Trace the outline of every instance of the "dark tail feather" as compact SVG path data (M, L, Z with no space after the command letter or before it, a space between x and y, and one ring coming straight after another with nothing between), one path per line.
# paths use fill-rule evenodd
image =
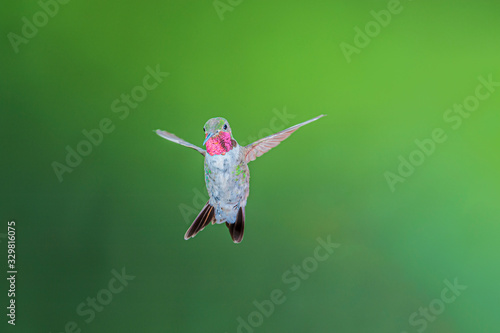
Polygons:
M211 206L208 201L207 203L196 218L190 227L187 231L184 237L187 241L190 238L194 237L197 233L204 229L214 218L214 211L213 206Z
M245 212L244 207L240 207L237 216L235 223L230 224L226 222L226 224L229 230L231 236L234 243L239 243L241 242L243 238L244 230Z

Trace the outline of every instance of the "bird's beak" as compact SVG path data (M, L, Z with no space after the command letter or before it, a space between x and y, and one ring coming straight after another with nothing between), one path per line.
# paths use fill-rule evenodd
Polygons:
M203 143L204 146L208 140L215 134L212 133L208 133Z

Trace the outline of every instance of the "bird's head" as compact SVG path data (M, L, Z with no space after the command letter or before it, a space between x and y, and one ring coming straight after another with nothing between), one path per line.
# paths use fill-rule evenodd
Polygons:
M223 155L227 152L231 150L236 144L235 140L232 137L231 129L226 119L219 117L208 119L203 129L205 133L205 139L202 145L206 145L207 153L212 156L215 155Z

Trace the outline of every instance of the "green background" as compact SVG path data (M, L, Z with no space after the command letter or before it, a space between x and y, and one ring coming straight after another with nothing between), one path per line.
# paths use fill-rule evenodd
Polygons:
M252 302L268 300L273 289L281 289L286 298L253 332L418 332L424 325L410 325L409 316L440 298L447 279L468 287L424 328L426 332L493 332L498 330L499 288L499 132L500 86L455 130L442 118L448 108L474 95L480 76L500 82L500 4L496 1L402 1L402 10L348 61L340 48L342 42L354 45L355 29L374 20L369 11L386 10L388 1L243 1L219 17L211 1L160 1L132 2L72 1L64 5L15 53L7 34L22 35L23 16L30 21L41 8L37 1L9 2L1 12L1 164L0 233L2 331L31 332L63 332L66 324L74 320L82 332L237 332L239 316L247 320L257 308ZM152 130L165 129L201 147L204 123L213 116L228 118L236 140L249 144L249 139L323 114L329 115L300 129L282 144L250 164L251 189L246 212L246 236L240 245L233 244L225 226L210 226L190 241L182 239L202 201L196 193L206 196L201 155L158 137ZM81 131L97 128L103 118L109 118L115 127L60 183L51 163L65 163L67 145L74 149L85 138ZM434 128L442 128L447 138L392 192L383 174L398 171L400 155L407 159L417 148L415 141L429 139ZM17 244L17 327L7 325L6 233L8 220L16 220ZM107 288L114 271L123 269L135 278L89 323L75 312L79 304ZM147 69L157 67L170 74L124 119L112 111L111 103L142 83ZM293 266L314 255L318 236L341 245L292 291L282 277ZM276 111L285 111L294 118L276 120ZM191 206L187 219L180 210Z

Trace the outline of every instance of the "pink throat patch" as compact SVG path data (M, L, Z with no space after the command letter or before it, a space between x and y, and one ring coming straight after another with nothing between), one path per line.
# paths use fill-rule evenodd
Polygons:
M206 143L206 146L208 154L212 156L215 154L218 155L224 155L224 154L232 149L231 136L231 134L226 132L220 132L220 134L216 136L211 137Z

